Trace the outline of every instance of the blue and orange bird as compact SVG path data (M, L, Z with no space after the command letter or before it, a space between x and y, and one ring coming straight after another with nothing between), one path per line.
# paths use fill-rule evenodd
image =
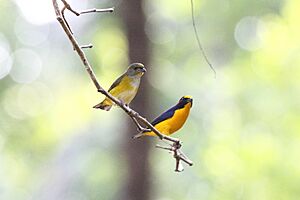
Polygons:
M118 99L124 104L129 105L136 95L140 84L141 78L146 71L146 69L143 64L139 63L132 63L128 68L125 73L124 73L117 79L115 81L111 86L108 91L110 94ZM106 97L102 102L94 106L93 108L101 109L104 110L109 111L114 104L110 99Z
M154 120L151 124L159 131L163 134L166 135L170 135L174 133L180 129L183 126L187 119L189 115L191 107L192 107L193 101L191 96L183 96L176 105L164 112ZM143 131L134 136L133 138L139 138L143 136L156 136L156 134L152 131Z

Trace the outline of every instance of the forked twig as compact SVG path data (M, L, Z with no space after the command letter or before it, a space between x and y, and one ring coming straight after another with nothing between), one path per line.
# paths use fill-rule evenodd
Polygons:
M128 114L128 116L132 118L135 124L139 130L146 130L150 129L152 131L162 140L166 140L172 142L171 146L173 154L174 152L174 157L176 161L176 167L175 171L183 171L180 169L181 165L180 161L185 162L191 166L194 163L186 157L180 150L181 146L180 140L161 134L147 119L143 117L137 112L133 110L121 102L116 98L106 91L99 83L85 54L81 48L90 48L91 45L80 46L74 36L69 25L68 24L64 16L64 12L66 9L78 16L85 13L98 12L112 12L114 8L108 9L90 9L79 13L71 8L71 6L64 0L60 0L63 2L64 6L62 10L60 10L58 5L57 0L52 0L57 19L67 36L73 46L73 48L79 56L82 62L92 81L97 89L97 91L104 95L112 101ZM141 123L148 128L145 128L139 124Z
M97 12L113 12L114 10L113 6L112 8L98 9L95 8L82 11L80 13L73 9L70 5L66 0L60 0L63 2L64 6L62 10L61 9L61 14L68 28L72 34L73 34L73 33L70 26L67 21L65 17L65 14L64 13L66 9L68 10L77 16L81 16L79 15L88 13ZM86 48L90 48L92 47L88 47Z

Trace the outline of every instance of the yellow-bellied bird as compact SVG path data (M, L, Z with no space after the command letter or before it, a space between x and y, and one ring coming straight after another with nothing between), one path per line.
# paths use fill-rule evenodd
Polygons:
M108 91L110 94L118 99L123 103L127 105L131 102L136 95L139 87L141 78L146 71L146 69L143 64L139 63L133 63L128 67L127 71L118 78L111 86ZM110 99L106 97L102 102L94 106L93 108L98 108L104 110L109 111L114 104Z
M159 131L163 134L166 135L170 135L179 130L184 124L189 115L190 109L192 106L193 101L191 96L183 96L176 105L172 107L163 113L155 119L154 120L151 124ZM156 134L152 131L146 131L139 133L132 138L138 138L144 136L156 136Z

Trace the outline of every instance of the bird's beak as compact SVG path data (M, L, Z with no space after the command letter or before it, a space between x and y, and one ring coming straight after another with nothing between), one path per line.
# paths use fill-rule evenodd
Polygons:
M146 68L141 68L141 72L145 73L146 72L147 72Z
M191 99L187 100L191 103L191 108L193 104L193 99Z

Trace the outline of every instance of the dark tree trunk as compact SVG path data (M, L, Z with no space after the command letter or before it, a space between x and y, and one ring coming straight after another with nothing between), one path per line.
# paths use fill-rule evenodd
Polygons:
M149 151L149 140L145 139L142 139L134 141L130 139L133 135L137 133L136 128L129 117L128 120L128 130L126 135L127 139L124 139L125 153L128 170L128 176L124 184L122 200L146 200L150 199L150 180ZM137 62L143 63L149 71L149 54L150 56L148 40L144 30L145 24L145 16L142 7L143 0L126 0L121 4L122 12L122 19L124 20L124 24L126 28L129 47L129 55L130 63ZM145 116L149 116L150 105L149 104L149 84L145 76L150 76L146 73L142 80L142 82L138 94L130 106Z

